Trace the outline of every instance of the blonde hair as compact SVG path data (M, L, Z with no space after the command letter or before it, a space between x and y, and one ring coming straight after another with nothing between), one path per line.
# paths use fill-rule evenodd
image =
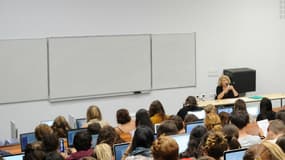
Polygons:
M272 160L278 159L279 160L285 159L285 153L283 151L277 144L269 142L270 141L263 141L261 144L265 146L269 151L271 154L273 159ZM261 154L262 156L262 153Z
M222 83L223 79L227 80L230 85L231 81L230 78L226 75L221 75L218 80L218 86L222 86Z
M219 115L218 115L215 113L208 113L205 118L204 121L206 127L210 132L210 130L217 131L221 131L222 129L221 121Z
M204 109L204 110L206 114L211 113L216 113L216 107L214 105L210 104L208 104Z
M179 148L177 143L173 138L166 136L161 136L155 141L154 142L151 148L151 149L153 156L154 160L177 160L178 158L179 153L178 152Z
M87 110L86 116L87 118L87 122L88 122L93 119L97 119L101 121L102 119L101 111L100 111L99 107L95 105L91 105Z
M99 143L101 144L97 144L95 149L94 150L94 151L96 155L97 160L111 160L112 158L112 150L110 146L108 144L104 143Z

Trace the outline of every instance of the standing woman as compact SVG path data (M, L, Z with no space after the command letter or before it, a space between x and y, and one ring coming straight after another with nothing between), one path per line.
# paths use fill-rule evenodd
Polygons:
M239 96L239 94L231 84L231 81L229 77L225 75L223 75L219 78L218 83L218 85L216 89L216 99L233 98L235 98Z

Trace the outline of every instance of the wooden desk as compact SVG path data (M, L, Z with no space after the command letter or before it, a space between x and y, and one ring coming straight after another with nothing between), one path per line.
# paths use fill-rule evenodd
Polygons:
M203 107L208 106L206 105L210 104L217 106L228 105L234 104L237 99L241 99L245 101L247 103L258 102L262 99L256 99L248 97L239 97L237 98L232 98L217 100L201 101L198 102L198 106ZM278 93L274 94L267 94L261 95L259 96L270 98L268 99L275 100L280 100L281 108L283 105L283 99L285 99L285 94L281 93Z
M21 152L21 148L20 144L17 144L15 145L2 146L1 145L0 150L6 151L12 154L18 154L23 152Z

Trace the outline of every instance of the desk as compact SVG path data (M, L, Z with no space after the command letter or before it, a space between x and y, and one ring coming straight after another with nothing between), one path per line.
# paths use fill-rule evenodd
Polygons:
M203 107L208 106L206 105L210 104L217 106L228 105L234 104L237 99L241 99L245 101L247 103L258 102L262 99L256 99L248 97L239 97L237 98L232 98L217 100L200 101L198 102L198 106ZM259 96L270 98L268 99L275 100L280 100L281 107L283 106L283 102L282 104L283 99L285 99L285 94L281 93L278 93L274 94L267 94L261 95Z
M21 153L21 148L20 144L17 144L15 145L1 146L0 149L1 150L8 152L12 154L17 154Z

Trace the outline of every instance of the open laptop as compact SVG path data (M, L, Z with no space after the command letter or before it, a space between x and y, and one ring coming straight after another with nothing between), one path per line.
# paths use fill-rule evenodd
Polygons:
M226 112L230 114L232 113L233 109L232 107L218 107L218 108L217 110L218 114L222 112Z
M169 136L172 137L177 143L179 147L179 153L181 153L185 151L188 147L188 144L190 135L188 134L178 134L177 135L173 135Z
M201 111L188 111L187 114L193 114L199 118L197 119L204 119L206 114L205 115L205 111L203 110L199 110Z
M196 122L187 123L185 126L185 132L188 134L190 134L193 129L194 128L199 125L202 125L203 127L204 123L203 121L194 121Z
M129 145L129 143L122 143L118 144L115 144L113 147L114 154L115 158L115 160L121 160L123 156L123 155L127 149Z
M226 151L224 153L224 160L243 160L243 157L247 149L248 148L241 148L243 149L238 149Z
M23 160L24 154L23 152L22 154L18 154L3 156L3 158L5 160Z
M44 120L40 121L40 124L47 124L48 126L52 126L54 121L52 120Z
M72 129L67 131L67 143L69 148L72 147L73 147L73 141L76 134L76 133L84 131L88 131L87 130L86 128L83 128L79 129Z
M35 136L35 133L33 132L29 132L31 133L26 133L20 134L20 141L21 147L21 151L24 152L27 144L30 144L36 142L37 140Z
M82 128L83 124L87 123L86 122L86 118L78 118L80 119L76 119L76 124L77 128Z

